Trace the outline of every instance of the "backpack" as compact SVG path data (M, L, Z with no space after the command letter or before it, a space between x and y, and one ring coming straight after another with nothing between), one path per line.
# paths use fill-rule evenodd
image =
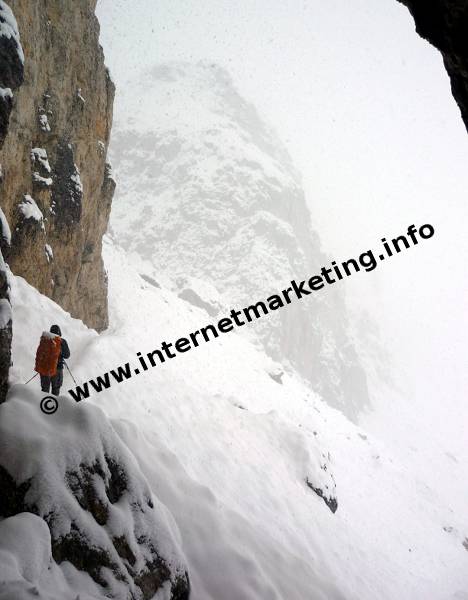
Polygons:
M57 371L57 365L61 350L61 337L49 332L43 332L36 352L35 369L36 372L43 376L54 376Z

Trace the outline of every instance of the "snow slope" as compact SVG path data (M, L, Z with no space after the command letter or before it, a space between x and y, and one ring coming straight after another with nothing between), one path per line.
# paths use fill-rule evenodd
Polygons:
M322 599L399 600L440 600L468 598L467 552L462 543L468 533L467 517L458 498L450 504L438 488L438 479L420 478L413 460L411 468L321 400L307 382L291 371L284 374L281 385L270 376L279 367L260 348L233 332L99 394L82 403L96 403L112 420L114 427L134 455L154 494L172 513L189 567L194 600L295 600ZM35 348L42 330L58 322L73 351L70 366L79 383L128 361L136 365L136 353L150 351L164 340L172 340L210 322L209 313L180 298L163 284L160 288L140 277L123 252L108 238L105 244L105 259L109 274L110 329L99 336L18 278L11 278L14 313L13 382L24 382L31 374ZM336 493L339 509L333 514L323 500L306 483ZM38 403L42 394L35 392Z

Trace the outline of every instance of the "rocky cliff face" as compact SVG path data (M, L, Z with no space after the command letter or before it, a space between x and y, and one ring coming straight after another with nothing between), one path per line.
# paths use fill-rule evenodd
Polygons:
M300 179L282 142L259 117L254 107L240 96L227 73L218 66L207 63L196 64L171 63L154 67L142 84L129 89L128 103L123 99L113 135L112 153L121 181L111 217L111 225L117 241L144 261L143 272L157 281L162 278L185 300L205 309L210 317L250 305L289 286L291 279L307 279L329 261L321 250L317 234L313 230ZM271 357L297 369L334 406L353 418L368 401L366 380L349 335L342 291L333 289L293 304L252 324L247 333L255 332ZM131 104L136 95L139 99L137 106Z
M99 42L99 26L94 13L96 0L42 0L32 3L28 0L11 0L9 4L16 18L24 52L24 83L15 97L3 148L0 152L3 180L0 189L1 205L12 232L11 246L6 257L11 270L57 302L74 316L82 319L88 326L101 330L107 326L107 283L101 255L101 240L107 226L114 186L106 156L111 126L114 87L104 63L104 57ZM6 66L14 75L15 69L7 62L4 49L0 49L1 72Z
M429 2L422 0L398 0L407 6L414 18L418 34L438 48L442 55L445 67L450 78L453 96L459 105L466 128L468 129L468 6L467 0L440 0Z
M17 22L9 6L0 0L0 152L3 146L8 130L10 116L13 106L13 94L23 82L24 76L24 56L19 37ZM4 213L0 205L0 345L0 403L4 400L8 387L8 378L11 359L12 327L8 274L4 261L3 254L9 250L11 242L11 231ZM3 171L0 163L0 194L3 177ZM0 195L3 204L3 199Z

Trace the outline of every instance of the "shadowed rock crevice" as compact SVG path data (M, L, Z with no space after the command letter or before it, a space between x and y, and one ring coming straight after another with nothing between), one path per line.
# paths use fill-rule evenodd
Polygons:
M54 170L54 183L52 188L51 209L50 211L54 216L57 227L78 225L81 219L82 211L83 190L81 182L80 173L75 162L75 157L72 145L66 140L62 140L57 147L57 152Z
M109 585L102 575L102 568L107 568L111 570L118 581L128 582L124 575L119 571L118 565L111 560L109 553L99 547L93 546L90 540L85 538L73 523L70 533L57 539L52 538L52 555L57 564L67 561L74 565L78 570L87 572L95 582L105 588Z
M31 484L30 479L18 485L8 471L0 465L0 516L6 518L27 510L25 500L25 496L29 489Z

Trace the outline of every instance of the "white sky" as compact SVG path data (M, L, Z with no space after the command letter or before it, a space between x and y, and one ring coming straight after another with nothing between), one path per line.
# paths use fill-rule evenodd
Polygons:
M98 13L102 27L101 39L117 88L123 89L130 76L157 62L177 59L193 61L206 58L227 68L239 90L277 130L302 174L315 225L330 255L343 260L377 245L382 236L393 237L405 232L408 224L432 223L437 230L434 238L384 264L371 273L346 280L349 296L370 310L372 318L382 327L382 342L389 347L410 401L427 406L429 397L456 410L463 404L467 389L468 317L467 237L468 139L438 52L415 34L411 15L395 0L285 0L279 1L216 0L98 0ZM116 116L119 110L119 94L117 90Z
M114 79L120 87L135 73L157 62L174 59L191 60L208 59L226 66L240 90L272 124L288 147L303 176L318 228L331 253L348 252L365 236L369 241L406 226L409 222L434 219L433 206L459 207L468 181L467 163L468 143L439 53L414 33L414 25L408 11L395 0L352 0L303 1L285 0L281 2L258 1L206 0L202 3L189 0L132 0L130 10L127 0L99 0L98 13L102 23L102 40ZM118 117L119 97L117 93L116 112ZM347 228L352 219L352 232Z

